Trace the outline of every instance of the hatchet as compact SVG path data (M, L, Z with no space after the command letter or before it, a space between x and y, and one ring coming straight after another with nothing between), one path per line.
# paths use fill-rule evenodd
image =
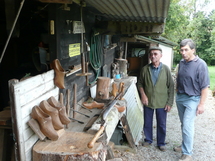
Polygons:
M94 136L92 140L89 142L87 146L89 147L87 148L93 148L95 143L99 137L104 131L107 124L106 119L109 113L112 109L116 103L119 98L121 97L122 93L120 92L115 98L114 100L109 103L102 113L102 119L100 128Z

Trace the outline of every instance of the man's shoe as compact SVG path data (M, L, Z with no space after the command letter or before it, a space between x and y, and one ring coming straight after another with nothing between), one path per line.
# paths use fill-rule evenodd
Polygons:
M176 152L182 152L182 150L181 146L176 146L178 147L174 147L173 150Z
M164 146L158 146L158 148L159 150L164 152L165 150L166 152L166 147Z
M142 146L147 147L151 145L151 143L145 142L144 143L143 141Z
M180 161L192 161L192 157L188 155L183 154L179 160Z

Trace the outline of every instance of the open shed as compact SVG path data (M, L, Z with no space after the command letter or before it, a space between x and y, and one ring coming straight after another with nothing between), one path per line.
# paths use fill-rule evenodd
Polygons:
M101 114L102 110L94 109L95 112L90 115L79 105L92 96L91 90L97 83L99 77L110 78L111 81L109 89L111 93L113 81L118 85L122 82L127 84L124 93L124 97L127 102L127 109L125 113L121 115L115 108L115 114L113 114L113 123L106 137L104 145L98 142L96 153L97 157L105 156L107 150L104 150L110 140L119 121L125 125L124 131L131 147L134 148L141 137L142 119L141 114L141 106L137 89L135 84L141 67L149 63L148 58L148 50L150 46L158 46L162 47L166 54L163 60L171 69L172 61L172 48L173 44L163 40L160 36L164 31L170 0L121 0L117 1L113 0L34 0L30 1L20 0L4 0L0 2L0 35L0 51L3 51L1 55L0 75L1 111L11 110L11 117L4 118L7 125L3 124L1 135L4 139L6 134L13 136L12 141L15 151L14 155L16 160L25 161L33 159L32 151L33 145L37 142L39 137L34 133L27 123L31 118L30 114L32 108L43 100L46 100L53 95L58 101L60 94L64 96L61 101L68 104L71 109L71 113L70 117L74 117L72 110L77 110L75 119L79 120L70 123L71 127L66 128L62 133L66 134L66 131L80 132L80 122L87 124L89 120L77 113L79 112L84 113L92 118L97 114ZM58 60L64 74L61 78L61 86L57 85L55 81L56 74L51 65L54 60ZM8 144L2 141L0 160L11 160L11 148L2 148ZM139 119L140 124L135 124L134 115ZM91 140L94 134L86 134ZM117 64L120 64L120 69L117 69ZM119 74L121 79L116 79ZM74 99L79 104L74 104ZM95 127L100 127L101 122ZM68 97L68 90L71 92ZM12 118L12 125L9 119ZM106 105L108 103L103 100Z

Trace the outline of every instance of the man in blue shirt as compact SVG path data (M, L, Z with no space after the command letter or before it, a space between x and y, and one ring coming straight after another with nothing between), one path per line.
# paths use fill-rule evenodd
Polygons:
M176 151L182 151L182 156L178 161L191 161L192 159L191 155L192 155L194 136L194 121L196 116L204 112L204 107L207 96L209 84L209 78L207 65L204 60L200 58L195 54L196 50L195 43L190 39L183 39L180 44L180 52L183 59L179 63L177 78L177 88L176 103L181 124L182 136L182 145L173 149Z

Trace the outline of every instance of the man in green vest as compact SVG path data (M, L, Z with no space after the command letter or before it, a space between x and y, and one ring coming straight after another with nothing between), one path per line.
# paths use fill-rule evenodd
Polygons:
M157 128L157 146L161 151L165 151L166 126L167 112L170 111L173 104L174 96L174 84L172 76L169 67L161 62L160 61L162 54L162 49L159 47L151 47L149 50L149 56L151 63L143 67L140 73L140 77L139 77L137 85L140 93L141 100L143 104L144 112L144 125L143 129L145 137L143 144L143 146L148 146L152 144L153 140L153 119L154 111L156 112Z

